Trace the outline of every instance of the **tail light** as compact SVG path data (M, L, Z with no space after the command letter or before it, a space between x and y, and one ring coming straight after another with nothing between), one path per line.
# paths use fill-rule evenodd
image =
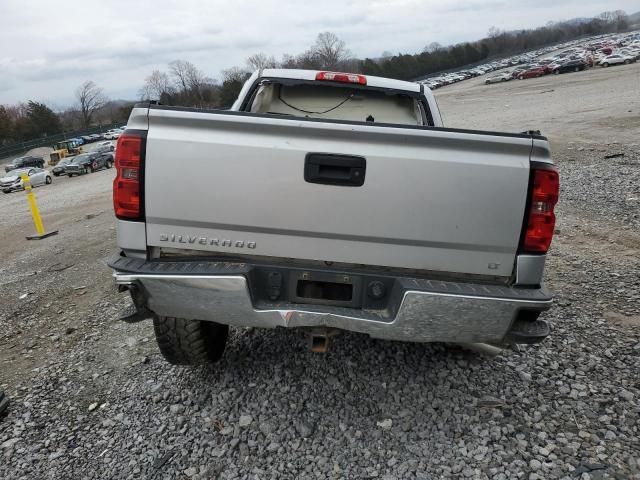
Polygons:
M367 85L367 78L363 75L337 72L321 71L316 74L316 80L323 81L332 81L337 82L358 84L363 85Z
M139 133L128 131L118 138L115 159L117 174L113 184L113 199L115 215L118 219L135 220L142 220L142 166L145 144L145 132Z
M523 249L525 253L532 253L543 254L547 252L551 243L555 226L555 219L554 208L559 198L559 177L557 169L553 166L540 164L532 168L531 179L529 205L526 227L524 234Z

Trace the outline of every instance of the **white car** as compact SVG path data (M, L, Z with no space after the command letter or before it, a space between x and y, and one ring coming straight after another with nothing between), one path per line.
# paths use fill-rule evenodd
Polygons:
M640 59L640 47L636 48L632 47L627 47L620 49L617 53L621 54L621 55L635 58L636 60Z
M97 151L102 153L103 152L112 152L115 150L115 146L113 142L109 141L103 141L98 144L96 150Z
M49 171L39 168L26 168L24 169L14 169L7 173L4 177L0 178L0 189L5 193L9 193L18 190L23 190L24 186L21 175L26 173L28 175L31 186L35 187L38 186L52 183L52 177Z
M106 132L102 137L106 140L111 140L119 138L122 132L121 130L117 129L111 129Z
M611 65L622 64L628 64L637 60L633 57L621 54L612 54L602 58L598 63L603 67L607 67Z
M494 83L505 82L510 80L513 78L511 72L504 72L490 77L486 79L484 83L487 85L490 84Z

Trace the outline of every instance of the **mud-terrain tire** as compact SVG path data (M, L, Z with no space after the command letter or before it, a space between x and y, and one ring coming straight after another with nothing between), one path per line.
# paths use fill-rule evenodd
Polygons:
M0 387L0 417L2 417L4 413L7 409L9 404L9 399L5 396L4 392Z
M158 346L165 359L170 363L176 365L196 365L217 362L222 356L225 348L229 330L228 326L211 322L170 317L154 316L153 320L155 333Z

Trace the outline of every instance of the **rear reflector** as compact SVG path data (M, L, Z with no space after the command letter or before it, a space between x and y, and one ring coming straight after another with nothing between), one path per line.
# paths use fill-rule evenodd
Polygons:
M548 166L533 168L527 225L523 244L523 248L526 253L546 253L550 247L555 227L555 218L554 209L559 197L559 176L556 167Z
M143 144L144 139L140 136L133 134L125 133L119 137L117 144L115 159L117 174L113 184L113 201L115 214L117 218L129 220L140 220L142 211L141 206L141 195L140 180Z
M321 71L316 74L316 80L325 81L332 81L337 82L358 84L363 85L367 85L367 78L363 75L337 72Z

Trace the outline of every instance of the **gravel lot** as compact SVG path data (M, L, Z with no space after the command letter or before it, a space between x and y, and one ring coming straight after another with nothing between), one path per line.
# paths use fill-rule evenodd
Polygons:
M554 147L565 147L568 141L583 143L639 143L640 124L640 62L617 67L603 68L597 67L580 72L557 75L549 75L538 78L485 85L483 77L468 80L434 91L446 125L452 127L510 131L541 130L550 138Z
M640 64L485 87L473 80L440 90L437 96L448 126L522 130L537 127L551 137L561 172L562 190L557 234L548 263L547 282L556 295L556 306L545 316L553 325L553 334L544 344L506 351L494 359L452 346L385 342L350 333L337 338L326 355L311 354L302 335L289 331L233 330L224 359L212 369L177 368L166 364L157 351L150 323L127 325L116 320L128 298L116 293L103 260L114 252L115 237L110 202L111 170L77 178L54 180L54 185L36 190L47 228L59 228L60 234L45 241L28 243L22 238L33 231L23 194L2 195L0 206L0 382L14 402L0 423L0 478L49 479L76 478L150 479L405 478L640 479L640 163L638 101L625 90L640 73ZM591 112L575 110L576 103L600 105ZM587 89L598 99L583 98Z

